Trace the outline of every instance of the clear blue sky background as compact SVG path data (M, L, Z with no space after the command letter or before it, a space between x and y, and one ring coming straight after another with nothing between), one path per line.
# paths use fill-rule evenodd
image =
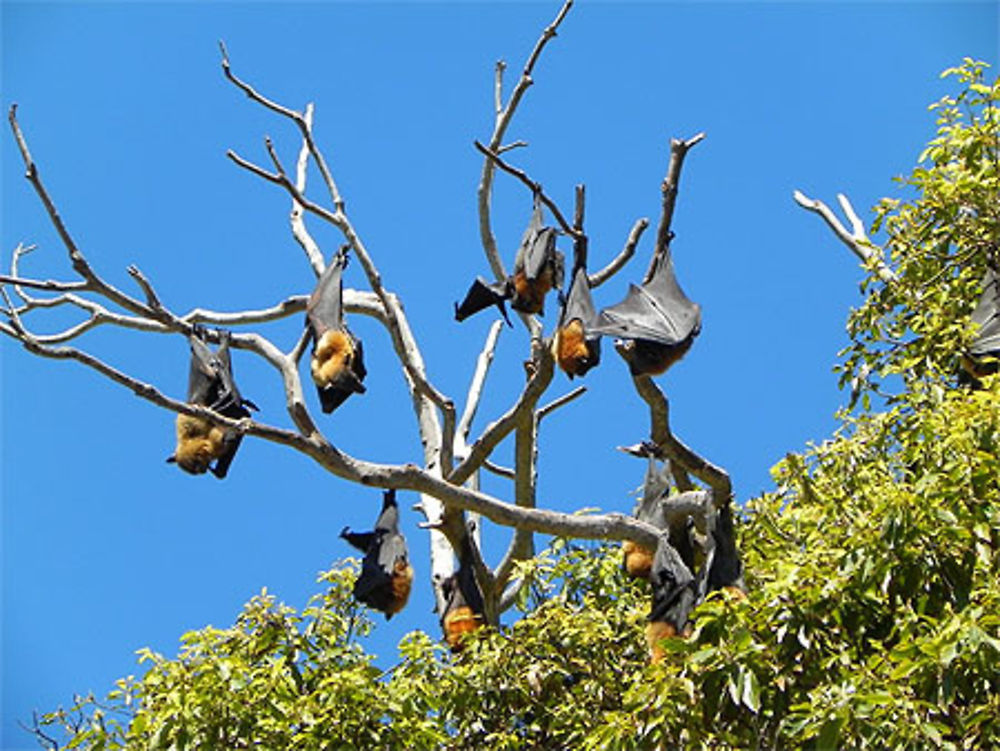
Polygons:
M172 310L258 308L311 289L314 277L287 229L288 197L227 162L227 147L265 164L265 133L290 165L300 144L292 125L246 100L221 75L217 39L226 39L236 72L285 105L316 103L316 132L339 181L351 215L392 290L402 295L435 384L461 403L491 312L456 325L451 305L486 266L479 246L474 192L481 165L471 141L490 135L494 61L508 60L508 91L539 33L559 7L554 1L525 4L16 4L2 5L2 104L20 103L20 120L47 185L77 241L100 274L134 292L125 267L137 263ZM598 3L582 0L547 50L508 137L532 144L512 155L569 211L575 182L587 183L592 265L602 265L619 250L637 217L656 219L669 137L708 133L687 161L675 222L675 259L682 284L704 308L704 329L688 359L660 380L671 399L674 430L690 445L731 472L741 502L771 487L768 470L784 453L830 434L842 395L831 372L861 275L854 260L817 219L793 204L793 188L832 203L845 190L866 219L878 198L897 193L891 177L907 172L934 129L927 105L952 89L937 74L966 55L997 63L998 15L996 3ZM264 587L298 608L317 590L316 573L350 552L336 536L343 525L367 526L380 494L344 483L284 448L248 439L226 480L187 476L163 460L173 449L173 417L77 364L39 360L2 341L3 750L33 746L15 723L71 700L73 692L107 692L115 678L137 670L133 651L145 645L172 656L183 631L231 624L243 603ZM543 423L539 499L546 507L629 510L644 466L612 449L645 438L649 419L610 345L601 367L586 378L589 394ZM372 321L354 319L369 359L368 394L320 421L334 443L355 456L385 462L420 461L416 424L386 337ZM21 270L34 277L69 278L67 256L26 180L7 128L0 138L4 266L18 241L39 244ZM181 336L146 335L109 329L93 331L76 343L178 398L185 393L188 347ZM388 666L401 636L415 627L434 631L425 537L408 511L404 520L419 577L410 607L388 625L381 620L370 646ZM520 326L504 333L475 432L501 412L519 390L527 337ZM270 367L239 351L234 364L242 391L262 406L261 419L287 425L280 382ZM527 218L530 200L522 187L500 174L495 193L496 231L509 262ZM649 262L651 230L629 269L597 292L598 306L616 303ZM298 317L263 329L286 349L302 329ZM75 317L60 311L33 321L38 330L54 331ZM327 255L340 243L334 233L310 220ZM507 538L490 533L486 553L495 563ZM508 485L488 477L485 489L507 499ZM359 267L352 263L345 283L364 285ZM560 373L549 394L554 397L570 388Z

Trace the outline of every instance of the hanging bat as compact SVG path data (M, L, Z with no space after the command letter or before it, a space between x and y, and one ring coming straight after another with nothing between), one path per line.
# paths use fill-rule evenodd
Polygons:
M622 353L633 376L661 374L686 354L700 330L701 320L700 306L685 295L676 279L669 247L657 260L651 279L638 287L632 284L624 301L602 311L597 324L592 328L595 333L617 337L625 341Z
M647 641L651 654L651 661L655 664L666 654L660 644L663 639L688 635L690 631L688 624L689 616L696 603L697 581L677 550L662 535L654 557L650 578L653 592L652 603L646 630Z
M229 348L230 332L220 332L221 343L218 351L213 353L201 338L203 334L197 329L189 338L191 353L188 392L188 403L207 407L224 416L239 420L250 416L249 408L256 410L256 405L241 397L233 379ZM225 477L242 439L239 431L212 423L206 419L179 413L176 422L177 448L167 461L192 474L202 474L209 470L220 479Z
M582 376L600 362L600 335L592 330L598 318L591 296L587 272L583 264L577 264L570 286L569 291L564 300L557 329L553 341L553 351L558 365L571 379L575 376Z
M690 516L684 519L675 518L676 514L670 514L664 501L668 498L670 489L669 465L659 466L657 459L659 448L653 443L643 443L637 448L648 456L648 465L642 495L633 513L636 518L668 533L669 542L680 555L683 562L691 571L695 568L696 548L693 535L694 523ZM630 540L623 542L623 567L629 575L636 578L649 579L653 568L654 552Z
M354 533L346 526L339 535L364 554L361 573L354 586L353 593L356 600L384 613L387 620L402 609L408 600L412 586L413 570L408 561L408 553L405 538L399 530L399 512L395 497L395 490L385 490L382 509L372 532Z
M472 558L471 543L467 534L464 542L458 570L442 582L442 590L445 600L445 607L440 619L446 641L453 652L461 651L463 636L474 631L482 626L484 621L484 604L482 594L475 577Z
M308 300L306 324L310 330L313 341L311 368L312 377L317 387L322 409L325 414L331 413L353 393L364 393L366 390L362 382L366 375L361 341L350 332L343 320L342 291L342 274L347 262L347 251L343 247L335 256L319 279L316 287Z
M462 303L455 305L455 320L460 321L494 304L498 307L506 322L511 325L504 302L510 300L512 309L529 314L543 313L545 295L549 290L562 287L564 268L564 257L556 248L556 228L544 227L540 200L536 194L531 219L522 239L514 261L513 274L502 282L491 283L480 277L475 280Z
M983 293L970 319L977 325L977 335L967 352L961 356L962 371L959 378L961 383L981 389L980 377L998 372L1000 368L1000 279L991 265L987 270L983 283Z

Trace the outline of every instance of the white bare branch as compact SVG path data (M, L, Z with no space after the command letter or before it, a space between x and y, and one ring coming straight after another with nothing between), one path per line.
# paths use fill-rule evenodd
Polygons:
M810 199L797 189L793 194L794 200L803 208L819 215L834 233L858 258L867 267L873 269L880 279L889 286L897 281L896 273L885 263L882 249L871 242L865 231L864 226L845 194L838 194L838 200L851 226L850 232L825 203L817 199Z

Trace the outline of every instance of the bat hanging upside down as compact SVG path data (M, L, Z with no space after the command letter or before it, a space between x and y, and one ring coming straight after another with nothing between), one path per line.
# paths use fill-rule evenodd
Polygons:
M385 614L387 620L404 607L408 600L412 585L413 571L408 561L408 552L405 538L399 530L399 513L394 490L384 491L382 510L375 524L374 531L365 533L352 533L346 526L339 535L357 549L364 553L361 573L355 584L353 592L355 599Z
M578 264L574 271L569 290L561 310L559 322L553 341L553 352L559 366L571 380L576 376L583 376L600 362L600 334L592 330L597 321L598 316L592 300L587 272L583 264Z
M540 200L536 194L531 219L522 239L515 258L513 274L502 282L490 283L480 277L475 280L462 303L455 305L455 320L460 321L494 304L498 307L506 322L511 325L504 302L509 299L514 310L529 314L543 313L545 295L553 288L558 289L563 285L564 257L556 248L556 228L543 226Z
M241 396L233 379L229 348L230 332L220 332L221 345L214 354L201 338L202 332L196 329L189 339L191 354L188 391L188 403L210 408L221 415L235 419L250 417L248 408L256 410L256 405ZM225 477L242 439L241 434L234 429L214 424L203 418L179 413L176 422L177 444L175 453L166 459L190 474L203 474L209 470L220 479Z
M361 341L350 332L343 320L342 289L342 274L347 262L347 251L341 248L321 276L307 304L307 323L313 340L311 375L317 387L323 413L330 414L353 393L364 393L366 390L362 382L366 375Z
M625 301L601 311L597 324L592 329L595 333L617 337L625 341L620 350L633 376L661 374L685 355L700 331L701 321L700 306L688 299L677 282L669 248L659 256L649 281L639 286L631 285Z
M463 548L458 570L442 582L442 591L445 598L445 607L441 617L441 623L446 641L453 652L461 651L464 635L473 632L484 624L484 604L482 594L475 577L472 555L471 544L467 535L463 543Z

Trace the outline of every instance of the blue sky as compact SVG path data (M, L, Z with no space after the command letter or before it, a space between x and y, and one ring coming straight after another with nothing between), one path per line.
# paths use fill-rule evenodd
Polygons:
M13 101L47 187L88 259L106 278L134 292L125 268L137 263L172 310L257 308L312 289L313 276L287 228L287 196L229 163L226 148L265 164L262 138L269 133L287 164L297 155L299 140L291 124L251 103L221 77L217 40L226 40L236 73L293 108L316 102L316 131L358 228L390 289L402 295L434 384L461 403L492 313L456 325L450 311L476 274L488 272L478 241L475 189L482 162L471 144L491 132L493 63L508 60L507 89L558 3L54 4L2 3L2 99L5 112ZM787 452L830 434L842 395L831 372L861 275L854 260L817 219L791 201L794 188L830 202L844 190L867 221L878 198L897 193L891 178L908 171L934 128L926 106L951 90L937 75L966 55L997 63L998 13L996 3L598 3L581 1L548 48L508 136L532 144L512 155L569 212L574 183L585 182L592 265L602 265L618 251L637 217L656 219L669 137L708 133L687 159L675 221L675 263L685 291L704 307L703 331L687 359L659 380L671 400L673 428L691 446L732 473L740 502L770 487L768 469ZM230 624L245 601L264 587L298 608L317 590L316 573L350 552L336 536L342 526L365 527L376 513L380 495L326 475L305 458L261 441L246 440L226 481L188 476L162 461L173 449L173 417L76 364L38 360L4 339L2 353L2 749L33 747L15 722L71 700L73 692L107 692L116 677L136 671L134 651L144 645L172 656L183 631ZM545 420L541 438L539 500L551 508L629 510L644 467L612 449L645 438L649 419L609 346L603 364L584 379L589 394ZM368 393L319 421L335 444L357 457L386 462L420 461L415 422L387 339L374 322L354 318L369 361ZM7 128L2 137L2 264L19 241L39 245L21 268L30 277L70 278L67 257L27 181ZM146 335L106 328L90 332L76 344L179 398L186 385L187 348L180 336ZM391 665L399 637L415 627L435 631L424 532L403 514L419 580L409 608L387 625L382 619L369 646ZM474 434L507 407L521 385L527 337L520 326L504 332ZM268 366L238 351L234 366L242 391L261 406L261 419L286 425L280 383ZM531 197L501 174L495 188L495 228L508 263L527 219ZM630 267L595 293L598 306L616 303L649 262L650 231ZM286 349L302 330L299 316L261 329ZM335 233L311 220L311 228L328 256L340 243ZM56 331L74 317L59 311L35 320L37 330ZM488 534L486 556L494 563L506 545L504 535ZM506 482L485 478L486 490L508 499ZM553 398L571 388L560 373L549 392ZM360 268L352 263L345 284L363 286Z

